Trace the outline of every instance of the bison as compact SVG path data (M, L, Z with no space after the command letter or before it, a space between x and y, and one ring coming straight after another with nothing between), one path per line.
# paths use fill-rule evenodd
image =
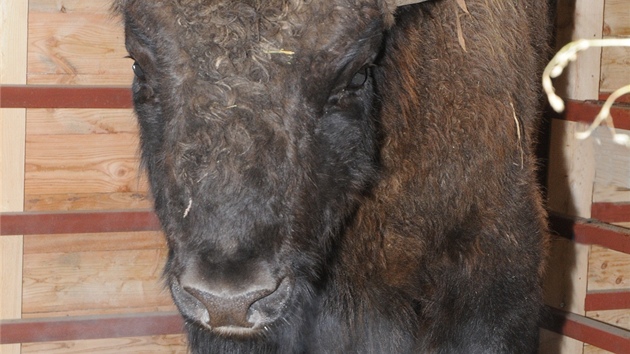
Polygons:
M117 0L114 7L124 18L126 47L134 63L133 99L140 129L142 160L148 174L156 211L170 248L163 276L184 319L190 348L193 353L527 353L536 352L542 292L540 282L546 250L546 218L536 180L535 139L540 98L538 80L546 50L547 6L544 0L437 0L396 8L392 0Z

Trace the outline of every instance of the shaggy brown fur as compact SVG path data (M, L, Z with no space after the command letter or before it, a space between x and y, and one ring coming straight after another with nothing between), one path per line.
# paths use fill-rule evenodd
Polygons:
M127 46L135 64L134 100L141 130L143 160L148 170L157 211L171 248L164 276L186 321L192 352L266 353L535 353L541 294L540 283L546 244L545 217L536 183L533 150L539 93L537 79L545 53L547 26L544 0L466 0L467 13L453 0L440 0L399 8L392 18L391 5L379 0L300 1L296 0L117 0L116 7L125 17Z

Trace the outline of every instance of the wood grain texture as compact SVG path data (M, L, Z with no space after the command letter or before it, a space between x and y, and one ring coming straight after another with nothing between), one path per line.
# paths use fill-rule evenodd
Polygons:
M103 211L107 210L134 209L148 209L153 207L152 199L147 193L140 191L138 192L81 193L51 194L41 194L29 196L25 201L25 211L51 211L64 210L68 211L73 210L99 210ZM141 183L147 183L143 179Z
M605 0L558 0L557 37L557 49L573 40L582 39L602 39L602 34ZM569 65L560 79L556 81L558 91L563 98L579 100L593 100L598 98L600 81L601 49L593 48L579 54L577 60Z
M607 93L612 92L621 87L630 84L630 47L608 47L602 49L601 64L601 74L600 91L603 93ZM630 2L628 2L628 6L630 7ZM626 12L630 12L629 8Z
M603 33L605 37L612 36L617 37L630 36L630 3L626 0L606 0L604 14L604 28Z
M56 13L64 13L62 14L73 13L94 14L107 15L111 13L111 6L112 2L109 0L29 0L29 8L31 12Z
M0 109L0 181L0 211L23 211L24 199L23 187L24 183L24 148L25 126L25 109ZM0 84L26 84L26 73L28 13L28 1L18 0L2 0L0 10ZM22 255L23 239L20 235L0 239L0 319L21 318L22 276ZM20 345L0 345L1 354L20 354Z
M27 110L27 124L26 128L29 135L60 135L87 134L138 133L137 123L133 112L129 109L68 109L60 108L58 109L31 109Z
M50 12L39 12L40 6L33 7L29 14L28 84L65 84L114 85L130 85L132 78L131 66L132 61L126 57L127 53L124 47L124 40L123 29L118 20L108 13L83 11L72 11L72 7L67 7L63 4L64 11Z
M583 354L615 354L611 352L591 345L585 344Z
M141 250L91 251L28 254L24 256L23 287L23 313L40 317L67 315L75 315L79 310L83 314L90 312L94 314L100 314L109 309L124 308L126 312L134 312L136 308L152 308L155 312L173 306L168 291L162 287L160 278L167 251L163 249Z
M630 330L630 311L626 310L608 310L604 311L588 311L587 316L596 320L629 330Z
M593 246L591 250L591 256L589 260L588 285L588 290L625 289L630 287L630 255L612 250L599 246Z
M597 143L594 145L595 151L595 166L596 170L595 179L595 184L606 186L615 186L626 190L630 190L630 150L626 146L615 143L612 139L611 133L607 127L599 127L593 132L592 137ZM616 133L630 135L630 130L620 129L616 129ZM630 214L627 220L622 221L630 221ZM630 113L630 110L625 110L626 113ZM630 83L630 74L628 78Z
M593 203L603 202L614 203L619 203L630 202L630 190L623 188L615 186L611 186L607 185L606 186L595 184L593 190Z
M609 93L625 85L630 84L630 47L611 47L602 49L600 91L603 93ZM630 37L630 2L626 0L606 0L604 15L604 19L603 34L605 38L609 38Z
M26 343L22 345L22 354L38 354L42 353L53 354L157 354L185 354L189 351L187 351L185 335L172 335L141 337L132 337L101 339L74 341L68 341L37 343Z
M26 137L25 198L29 199L43 195L77 193L85 194L102 193L118 193L122 192L143 193L148 189L139 170L139 161L137 153L138 136L127 132L118 134L60 135L32 136Z

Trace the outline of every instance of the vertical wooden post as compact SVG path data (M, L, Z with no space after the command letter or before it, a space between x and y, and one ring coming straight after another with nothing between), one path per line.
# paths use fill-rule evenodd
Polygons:
M584 39L601 39L603 35L605 0L558 0L558 28L557 43L563 45L573 40ZM601 48L595 47L579 53L577 60L566 68L563 75L566 79L566 99L583 100L597 100L599 95L601 60ZM572 4L575 10L571 11Z
M590 218L595 172L594 146L591 140L576 140L575 133L584 128L581 124L572 122L555 120L552 124L551 146L549 162L548 191L548 206L551 210L574 216ZM546 303L551 306L585 316L584 304L587 289L590 246L576 244L569 241L558 238L553 240L548 269L548 274L545 280ZM573 40L602 38L605 0L558 0L558 44L563 45ZM559 79L560 91L565 99L582 100L598 100L599 90L601 59L601 49L594 48L579 54L578 60L567 68L564 75L565 81ZM582 354L584 350L583 343L567 337L562 337L544 331L541 343L541 353Z
M4 109L0 110L0 194L1 202L0 211L22 211L24 203L25 118L26 114L26 109ZM1 45L0 58L0 84L26 84L27 54L28 13L28 0L2 0L0 10L0 41ZM0 319L6 319L21 318L22 282L23 236L0 236L0 295ZM21 344L0 345L0 354L14 354L21 352Z

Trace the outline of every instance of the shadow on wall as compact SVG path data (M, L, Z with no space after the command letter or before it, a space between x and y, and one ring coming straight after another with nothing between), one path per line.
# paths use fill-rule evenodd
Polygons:
M589 141L577 141L574 137L574 131L562 120L553 120L554 115L557 116L547 104L545 109L538 152L542 163L539 177L542 185L546 187L544 193L549 211L575 216L584 216L585 203L589 209L591 200L584 202L571 190L574 183L569 177L574 175L582 158L587 156ZM585 291L585 281L578 283L581 263L588 249L565 238L555 236L551 238L547 267L547 272L544 280L545 304L562 310L583 314L583 302L579 291ZM552 47L552 54L571 41L575 28L575 16L576 0L549 0L552 16L555 20ZM583 344L576 341L542 329L539 354L565 354L582 353ZM558 95L564 98L568 97L568 83L566 75L554 80L554 86ZM545 314L542 321L550 321L550 314Z

